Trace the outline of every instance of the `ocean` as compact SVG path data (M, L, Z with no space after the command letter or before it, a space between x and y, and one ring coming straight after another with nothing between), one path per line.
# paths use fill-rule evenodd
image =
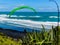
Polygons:
M22 19L35 21L40 21L47 22L45 21L53 22L57 22L58 20L58 13L56 12L37 12L36 14L33 12L16 12L11 16L14 17L16 16L17 18L15 19ZM9 15L10 12L0 12L0 14L4 14ZM60 20L59 19L59 21L60 21Z
M34 12L15 12L14 14L11 15L11 17L9 17L10 12L0 12L0 18L1 20L0 20L0 27L2 27L2 28L14 29L14 30L18 30L18 31L24 31L24 30L26 28L28 31L31 31L31 29L40 30L43 27L41 25L44 25L46 29L47 28L47 29L51 29L52 24L53 26L57 26L57 23L58 23L58 13L57 12L37 12L37 13L34 13ZM60 19L60 17L59 18ZM59 21L60 22L60 20ZM59 24L60 24L60 23Z

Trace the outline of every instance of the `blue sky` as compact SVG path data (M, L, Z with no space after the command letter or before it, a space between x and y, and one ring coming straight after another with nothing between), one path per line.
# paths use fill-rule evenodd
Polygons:
M10 11L17 7L22 6L29 6L35 9L39 12L56 12L57 11L56 4L52 2L51 2L48 0L0 0L0 11ZM23 10L18 10L23 12L26 11L31 11L27 9L21 9ZM59 6L60 6L60 0L56 0Z

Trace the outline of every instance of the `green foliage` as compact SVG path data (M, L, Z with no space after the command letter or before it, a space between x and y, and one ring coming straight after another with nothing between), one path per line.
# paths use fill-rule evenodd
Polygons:
M54 43L53 40L55 33L54 35L55 32L53 31L57 29L57 27L54 28L52 27L53 28L48 31L47 32L43 25L42 24L43 29L42 27L42 31L38 32L34 30L33 32L29 32L25 31L26 32L26 36L23 37L23 39L18 39L18 40L7 36L2 33L0 33L0 45L45 45L43 44L47 45L45 44L49 45ZM60 26L59 29L57 30L60 30Z
M25 43L28 45L41 45L45 43L45 42L50 43L49 41L51 41L51 31L46 31L43 25L42 24L43 29L42 27L42 31L38 32L34 31L30 33L27 32L27 35L24 39Z
M21 45L22 44L22 40L18 40L18 41L13 39L13 38L5 36L1 33L0 34L0 45Z

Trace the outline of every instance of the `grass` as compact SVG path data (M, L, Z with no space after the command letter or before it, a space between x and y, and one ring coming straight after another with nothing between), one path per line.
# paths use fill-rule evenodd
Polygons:
M5 36L4 34L0 33L0 45L21 45L22 42L19 38L18 42L17 40L10 37Z
M36 31L30 32L24 31L26 32L26 36L25 37L24 36L22 40L21 38L19 39L18 40L11 37L7 36L2 33L0 33L0 45L54 45L54 42L56 38L54 37L55 35L55 31L53 31L57 29L57 27L55 28L51 27L53 28L49 30L51 31L46 31L46 30L42 24L43 29L42 27L42 31L38 32ZM60 30L60 26L58 30L59 30L60 33ZM59 33L58 34L60 35ZM55 38L55 39L54 40L54 38Z

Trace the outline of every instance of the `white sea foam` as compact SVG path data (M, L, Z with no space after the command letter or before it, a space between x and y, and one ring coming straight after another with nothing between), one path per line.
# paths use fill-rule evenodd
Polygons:
M40 18L42 16L19 16L13 15L10 17L20 17L25 18L23 17L34 18Z
M28 17L26 16L17 16L20 17Z
M49 18L58 18L58 16L49 16ZM59 18L60 18L60 17L59 16Z
M12 15L11 17L18 17L16 15Z
M8 15L4 14L0 14L0 17L8 17Z
M13 25L18 27L22 27L35 28L42 28L41 24L42 25L44 25L44 27L50 29L52 25L55 26L57 26L57 22L40 22L28 20L24 20L18 19L20 20L16 19L10 19L6 17L0 16L0 20L1 18L0 23L2 23L8 25ZM59 24L60 26L60 23Z
M20 16L15 15L11 15L11 17L20 17L25 18L23 17L35 18L40 18L42 16L24 16L20 15ZM9 15L4 14L0 14L0 17L9 17Z
M21 16L13 15L10 17L27 17L25 16Z
M36 18L40 18L42 16L29 16L27 17Z

